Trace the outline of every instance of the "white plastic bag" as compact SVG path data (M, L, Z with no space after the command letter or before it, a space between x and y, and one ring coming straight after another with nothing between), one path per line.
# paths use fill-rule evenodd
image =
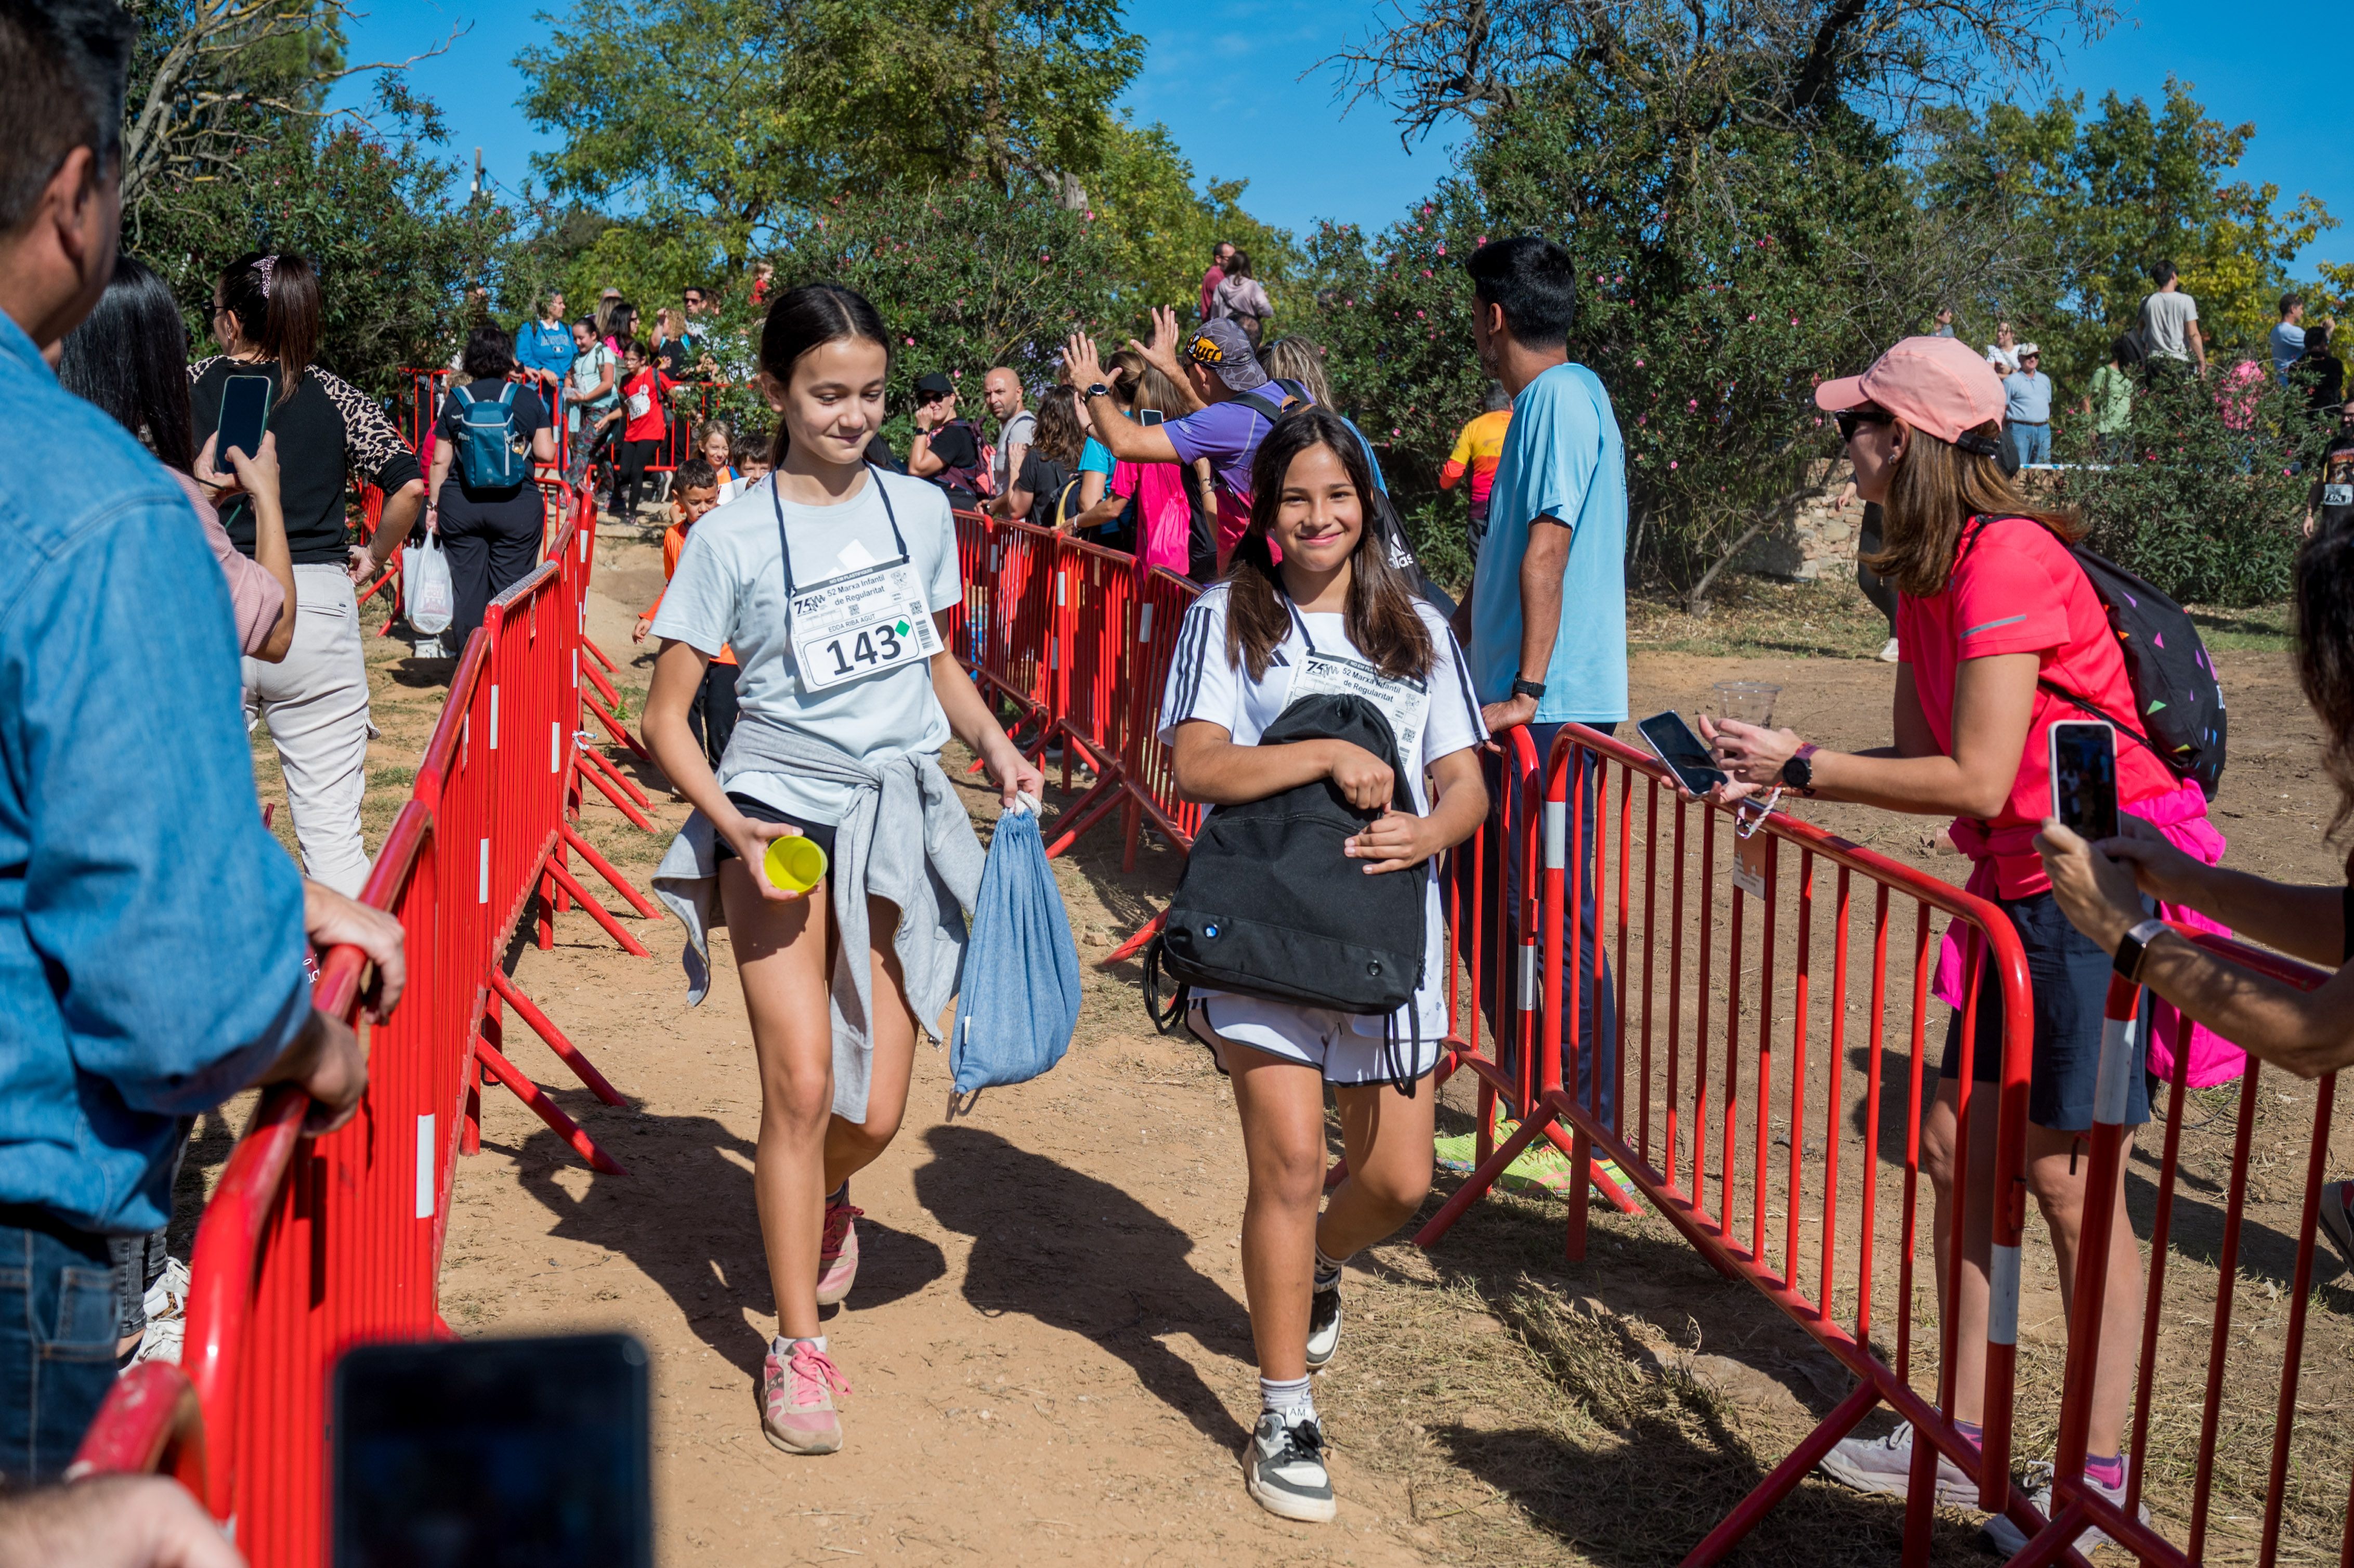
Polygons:
M435 637L450 626L454 617L454 590L449 565L436 532L429 528L421 544L409 546L404 556L402 590L407 618L414 630Z

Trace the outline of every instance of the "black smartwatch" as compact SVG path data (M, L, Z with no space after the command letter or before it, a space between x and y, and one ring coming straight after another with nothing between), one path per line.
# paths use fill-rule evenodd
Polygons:
M2114 959L2114 970L2130 983L2138 983L2139 972L2146 959L2147 946L2157 936L2168 928L2166 922L2156 917L2138 922L2123 937Z
M1803 792L1810 789L1812 774L1810 758L1820 747L1811 743L1802 745L1795 755L1786 761L1779 772L1779 779L1785 787Z
M1511 683L1511 692L1513 696L1526 695L1541 703L1546 692L1546 685L1541 682L1534 682L1516 677Z
M1097 381L1091 384L1083 390L1082 395L1083 400L1090 401L1097 397L1109 396L1111 389L1107 384Z

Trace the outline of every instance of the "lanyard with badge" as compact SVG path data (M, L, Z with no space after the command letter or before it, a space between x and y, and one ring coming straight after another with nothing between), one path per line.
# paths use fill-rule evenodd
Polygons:
M1336 653L1317 650L1303 618L1287 591L1284 596L1286 607L1308 651L1290 680L1286 708L1310 695L1347 694L1363 698L1380 711L1389 724L1401 764L1410 768L1417 751L1430 701L1426 684L1421 681L1386 676L1373 665Z
M790 640L802 688L816 691L928 660L943 649L880 474L870 473L869 482L876 486L898 555L896 561L857 567L802 590L796 588L780 497L772 475L771 498L778 523L788 606Z

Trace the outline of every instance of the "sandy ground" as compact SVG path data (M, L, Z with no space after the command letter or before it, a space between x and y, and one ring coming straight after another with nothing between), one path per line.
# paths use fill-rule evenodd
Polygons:
M1263 1513L1241 1492L1235 1457L1257 1402L1235 1242L1245 1183L1230 1097L1198 1049L1151 1033L1129 967L1108 974L1093 965L1167 895L1178 866L1151 848L1125 874L1108 827L1056 865L1088 976L1086 1012L1066 1062L1037 1083L984 1095L971 1115L949 1121L945 1057L920 1050L906 1130L855 1185L864 1260L856 1291L828 1324L834 1356L851 1383L842 1455L791 1460L761 1440L753 1385L773 1318L750 1192L758 1100L742 1003L722 941L710 1000L686 1008L675 923L633 921L654 957L626 958L581 914L561 916L551 952L519 944L513 976L633 1102L603 1107L512 1020L506 1047L631 1172L595 1176L511 1096L486 1089L482 1153L460 1171L441 1290L447 1319L464 1335L625 1327L653 1351L660 1553L663 1563L1011 1562L1049 1557L1103 1563L1674 1563L1845 1389L1844 1375L1746 1287L1720 1279L1654 1217L1600 1216L1587 1261L1564 1265L1556 1200L1493 1200L1427 1257L1402 1240L1367 1252L1352 1271L1345 1346L1320 1384L1342 1510L1334 1527L1289 1526ZM2238 733L2221 817L2238 863L2276 875L2327 877L2326 787L2281 654L2221 654ZM1891 668L1867 662L1642 653L1635 665L1636 706L1696 708L1724 677L1784 681L1783 720L1833 746L1883 736ZM1894 1562L1896 1510L1810 1482L1752 1541L1740 1562ZM371 834L388 819L447 672L375 643L387 739L370 804ZM648 661L627 642L630 619L659 586L658 556L642 542L606 543L588 626L641 696ZM1964 868L1913 821L1823 809L1828 825L1954 881ZM2029 1275L2029 1366L2056 1382L2060 1328L2049 1264ZM642 885L662 846L592 797L588 830ZM1940 1527L1939 1561L1978 1562L1959 1515ZM217 1164L226 1128L208 1124L191 1168ZM655 795L665 828L684 814ZM2277 1246L2253 1266L2278 1274Z

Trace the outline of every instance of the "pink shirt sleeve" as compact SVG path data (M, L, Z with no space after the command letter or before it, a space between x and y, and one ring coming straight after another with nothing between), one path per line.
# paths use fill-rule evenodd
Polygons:
M242 554L228 537L215 510L191 476L169 470L187 495L228 587L240 653L254 654L264 645L284 609L284 591L279 581L255 561Z

